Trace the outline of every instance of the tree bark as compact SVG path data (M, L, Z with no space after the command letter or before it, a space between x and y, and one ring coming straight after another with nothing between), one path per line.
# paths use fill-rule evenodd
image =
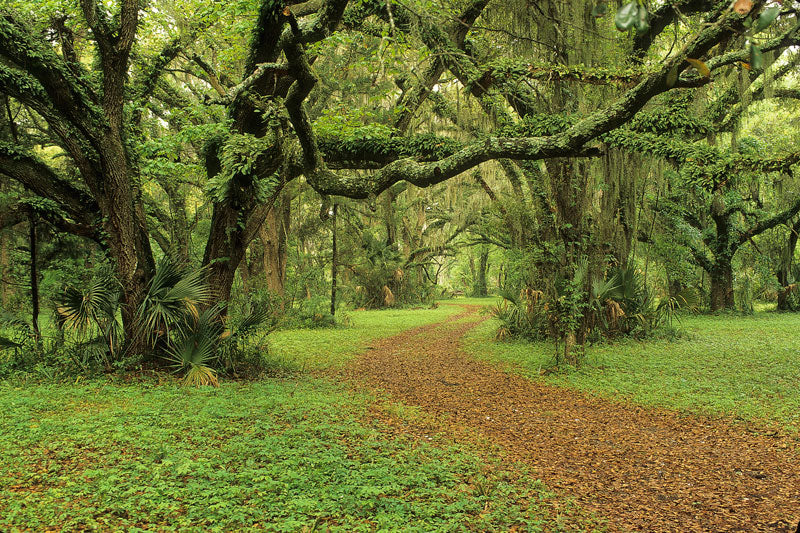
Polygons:
M254 196L253 185L255 180L279 170L281 162L275 157L267 153L259 162L252 175L233 175L230 197L214 203L210 233L205 249L203 263L209 268L208 281L217 298L224 301L229 300L235 274L249 244L258 234L263 223L281 191L281 186L276 189L265 205L259 205ZM258 19L253 34L250 51L245 67L245 78L255 73L259 64L275 62L281 51L278 46L282 30L287 19L282 14L281 3L264 1L260 5ZM270 129L263 117L262 111L255 108L250 99L236 95L229 109L233 124L232 128L235 133L264 137ZM249 89L253 95L264 96L272 95L279 91L278 74L267 70L265 75L258 77ZM220 158L221 143L217 142L206 147L206 172L209 179L216 176L223 170ZM264 242L265 254L267 246Z
M800 237L800 217L789 227L790 231L789 237L786 246L783 251L778 270L776 272L776 276L781 287L778 292L777 310L786 311L790 310L788 298L789 291L788 287L790 283L791 271L793 263L797 244Z
M11 295L12 293L10 284L8 282L10 261L9 260L9 241L8 232L4 230L0 230L0 305L5 309L9 309Z
M670 297L674 298L685 288L683 282L679 279L675 279L667 270L667 276L668 292Z
M331 274L332 278L331 285L331 304L330 309L331 315L335 315L336 305L337 275L338 258L337 253L337 211L338 205L334 202L332 216L332 251Z
M37 246L37 240L36 215L31 213L29 220L29 236L30 258L31 303L32 311L31 321L35 342L39 344L41 337L38 320L39 316L39 300L38 277Z
M477 280L475 292L475 296L484 297L488 295L487 285L487 281L488 259L489 249L487 245L482 245L480 251L479 262L477 272Z
M470 279L474 284L474 282L477 278L474 255L471 252L468 257L468 264L470 272Z
M710 301L711 312L716 311L735 308L733 285L733 274L731 262L719 259L713 269L709 272L711 281L711 303Z
M782 268L775 273L778 280L780 287L778 290L777 299L777 310L782 311L789 311L788 292L787 288L789 284L788 281L788 269Z
M126 345L123 351L133 354L141 354L150 352L145 337L139 333L138 312L145 298L147 286L155 271L155 263L152 253L143 205L134 184L135 172L129 162L122 138L112 131L104 140L105 149L101 155L101 166L105 171L101 179L102 184L92 191L97 199L104 218L103 226L108 236L108 242L117 277L121 284L121 312Z
M238 224L238 212L226 206L215 205L212 216L211 229L205 251L203 262L208 268L207 280L217 300L226 301L230 299L231 290L237 269L244 256L248 242L243 239L241 231L233 231L229 234L225 233L225 228L236 228Z
M397 223L395 215L394 203L397 197L390 188L380 195L382 207L384 222L386 230L386 246L394 246L397 242Z
M244 294L249 294L251 289L250 278L250 271L247 259L243 257L243 260L240 264L238 269L240 277L242 284L242 290Z
M284 192L273 207L267 211L266 218L259 231L263 247L263 265L267 289L282 301L285 293L285 283L287 252L287 241L290 219L290 197Z

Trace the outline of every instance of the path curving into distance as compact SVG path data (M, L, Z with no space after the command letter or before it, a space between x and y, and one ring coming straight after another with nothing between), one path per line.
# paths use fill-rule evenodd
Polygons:
M460 344L462 336L484 318L477 315L478 306L465 306L465 311L437 324L420 327L373 343L345 372L349 379L388 393L391 398L436 415L444 415L456 440L465 441L478 436L502 447L511 457L533 466L547 486L576 498L583 507L608 519L609 531L687 532L762 531L795 533L800 516L800 452L791 438L756 435L724 419L684 415L671 411L606 400L575 391L540 383L502 371L462 352Z

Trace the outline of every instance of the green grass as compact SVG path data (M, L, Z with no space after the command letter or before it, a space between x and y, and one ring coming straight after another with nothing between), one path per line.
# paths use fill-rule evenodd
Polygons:
M452 315L462 311L461 307L449 303L463 303L459 300L451 300L434 309L396 309L361 311L349 313L349 326L336 328L308 329L293 329L277 331L269 336L271 356L285 364L299 369L312 370L341 366L365 348L370 341L394 335L408 329L441 321Z
M171 382L118 383L99 381L76 385L37 385L24 388L0 386L0 530L40 530L219 531L242 530L421 531L506 530L514 526L531 531L584 531L594 527L572 506L548 492L527 470L496 458L481 458L464 448L437 442L421 444L404 436L390 437L366 414L371 398L344 390L326 381L305 379L251 383L225 383L218 389L183 389Z
M465 342L470 352L493 362L508 363L524 375L559 385L589 391L605 396L622 396L639 403L704 413L730 415L750 420L758 419L782 425L795 432L800 425L800 348L800 314L761 313L750 316L723 315L717 316L691 316L683 319L683 328L689 337L676 340L624 341L588 347L585 365L579 369L540 377L540 369L552 366L554 349L551 343L493 342L497 322L491 319L472 332Z

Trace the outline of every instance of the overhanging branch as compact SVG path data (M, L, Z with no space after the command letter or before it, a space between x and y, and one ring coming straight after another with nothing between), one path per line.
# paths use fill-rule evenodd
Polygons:
M743 244L754 237L770 229L786 222L800 212L800 196L798 196L789 208L757 223L748 230L742 233L739 237L739 243Z
M99 208L93 198L87 193L77 188L67 180L61 177L41 160L6 143L0 143L0 174L21 183L37 195L55 202L71 217L75 220L88 225L93 223L94 216L100 212Z
M601 135L622 125L656 95L668 90L667 79L671 71L679 73L687 68L686 57L701 57L721 40L731 34L730 23L742 19L734 13L717 13L712 15L708 25L675 56L665 61L659 70L649 75L615 102L605 108L595 112L558 134L546 137L509 138L493 137L468 145L452 155L435 162L421 163L408 159L402 159L391 163L367 177L341 176L327 169L324 165L312 166L306 169L306 176L309 182L318 192L355 198L364 198L376 195L398 181L404 180L421 187L429 186L444 181L491 159L539 159L557 157L573 157L582 153L587 143Z

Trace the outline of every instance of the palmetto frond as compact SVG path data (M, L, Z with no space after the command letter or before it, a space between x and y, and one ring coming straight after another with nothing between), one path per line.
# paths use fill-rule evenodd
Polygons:
M186 369L195 366L203 365L207 366L215 357L214 346L217 338L210 335L204 331L195 331L181 338L167 349L174 366L180 369Z
M212 293L204 279L205 271L201 269L188 269L180 266L173 260L166 258L157 265L155 274L149 285L148 291L139 309L139 316L142 332L154 344L158 339L169 335L170 330L187 322L187 318L197 319L200 313L199 308L210 302Z
M261 327L266 325L270 330L275 327L274 320L272 324L267 324L270 320L272 313L268 307L259 307L254 309L249 313L238 318L228 323L228 328L222 335L223 338L232 340L245 338L255 332Z
M592 284L592 299L598 302L603 302L608 299L619 300L623 298L624 289L622 287L621 277L618 272L604 280L600 279L594 280Z
M7 337L0 336L0 350L12 348L19 348L24 345L15 341Z
M210 336L204 332L195 332L180 339L176 344L168 348L169 356L178 371L185 370L184 384L197 386L204 385L218 385L215 371L210 366L215 358L214 344L217 339Z
M57 308L58 317L60 326L85 332L94 325L101 327L108 322L114 321L119 301L119 291L112 279L98 279L91 282L85 291L73 287L67 288Z
M189 324L185 324L178 336L166 349L175 369L186 371L184 383L188 385L218 385L216 374L211 366L217 357L216 346L223 332L223 327L220 319L221 305L217 305L202 312Z
M210 385L216 387L220 386L219 385L216 371L212 368L207 366L202 365L200 366L193 366L186 374L183 381L184 385L197 387Z
M17 314L6 310L0 310L0 327L6 327L26 332L30 330L31 326L27 321Z

